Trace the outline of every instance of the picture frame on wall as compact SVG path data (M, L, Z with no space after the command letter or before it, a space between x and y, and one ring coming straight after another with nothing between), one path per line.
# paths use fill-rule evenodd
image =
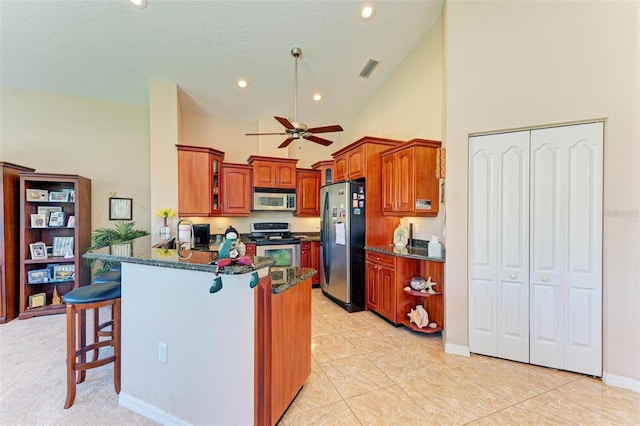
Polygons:
M120 198L110 197L109 200L109 220L132 220L132 198Z

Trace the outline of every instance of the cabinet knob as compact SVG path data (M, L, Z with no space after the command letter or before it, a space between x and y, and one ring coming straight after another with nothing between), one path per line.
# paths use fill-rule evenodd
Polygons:
M513 273L508 276L512 279L516 279L518 277L517 274L513 274Z
M549 281L549 277L545 276L543 276L542 279L543 282L547 282Z

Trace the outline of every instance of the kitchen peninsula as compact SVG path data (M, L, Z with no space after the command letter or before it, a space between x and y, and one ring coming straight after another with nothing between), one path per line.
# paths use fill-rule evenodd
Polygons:
M122 262L122 374L119 404L163 424L258 425L274 425L298 393L311 371L311 278L315 270L308 268L295 268L288 281L280 285L272 285L269 272L273 259L265 257L254 257L254 266L228 266L215 273L216 266L208 264L215 256L209 251L173 250L160 237L146 236L129 242L110 246L85 254L84 258Z

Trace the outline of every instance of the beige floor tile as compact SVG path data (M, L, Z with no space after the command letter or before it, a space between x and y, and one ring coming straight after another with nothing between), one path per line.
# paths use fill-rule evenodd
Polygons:
M277 425L284 426L338 426L342 425L349 426L355 425L360 426L361 424L350 409L345 402L341 401L330 403L323 406L300 412L292 413L287 412Z
M358 349L345 338L340 333L312 337L312 357L319 363L327 362L337 359L344 358L358 354Z
M348 405L361 423L364 425L434 425L438 424L435 418L429 416L412 402L412 400L396 385L390 387L374 391L345 400Z
M332 382L329 379L323 370L317 364L313 364L311 374L305 383L302 389L287 411L288 414L292 414L322 406L332 402L342 401L343 399Z
M358 355L324 363L321 366L322 369L344 399L348 398L392 385L393 383L386 375L376 368L374 364L362 355Z

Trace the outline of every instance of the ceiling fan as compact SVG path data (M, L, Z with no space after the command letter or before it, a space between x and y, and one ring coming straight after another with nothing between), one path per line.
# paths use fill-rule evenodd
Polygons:
M298 59L302 52L299 47L292 47L291 54L295 59L295 71L294 104L294 118L293 122L286 118L274 116L274 118L285 127L285 132L265 133L248 133L245 135L289 135L277 148L285 148L294 140L302 138L325 146L331 145L333 141L316 136L317 133L326 133L344 131L340 125L333 125L318 127L308 128L306 124L297 121L298 76Z

